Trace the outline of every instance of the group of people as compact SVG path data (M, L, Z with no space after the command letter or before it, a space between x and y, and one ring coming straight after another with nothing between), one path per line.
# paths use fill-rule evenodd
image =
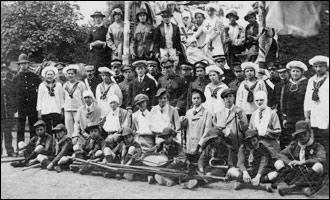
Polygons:
M323 178L328 176L329 150L329 58L325 56L314 56L309 62L316 74L308 79L303 75L309 68L301 61L292 61L287 63L269 62L267 69L263 69L253 62L238 62L225 56L222 46L217 44L220 21L214 15L215 10L213 4L207 4L206 9L209 16L191 37L195 37L192 43L197 43L198 36L203 32L209 33L209 25L214 27L204 41L207 46L204 53L196 53L207 57L190 62L179 62L178 53L181 47L180 29L172 21L171 16L179 16L167 10L162 13L164 23L155 29L153 40L150 36L151 26L144 23L148 14L143 11L137 13L137 17L140 21L135 31L131 48L134 59L132 65L124 65L121 59L122 51L119 41L122 37L122 13L119 8L113 10L115 22L107 31L101 23L89 37L88 47L93 53L94 63L85 65L86 76L79 80L81 70L78 65L59 63L43 68L40 77L29 70L29 60L25 54L21 54L18 59L19 71L17 75L11 76L7 66L1 65L1 131L5 139L5 146L10 157L15 154L12 145L12 129L15 123L14 113L18 112L17 125L17 153L26 158L22 161L13 162L11 166L18 167L30 166L40 161L42 167L60 172L64 169L78 170L82 175L94 170L89 166L77 169L72 163L72 157L108 163L118 163L126 165L141 165L144 158L151 154L165 155L169 161L165 167L172 169L185 169L205 175L225 177L238 181L235 185L236 190L246 187L265 190L271 192L278 187L281 195L297 192L302 192L308 196L316 192L322 185ZM156 182L161 185L171 186L179 182L178 178L159 174L146 177L134 174L113 174L131 180L145 180L151 183ZM229 25L237 28L229 29L229 33L238 34L241 38L232 39L230 44L234 46L239 43L254 45L254 36L248 37L250 41L245 40L234 21L239 17L232 11L227 16L234 22ZM209 181L187 179L183 184L184 188L193 188ZM30 140L26 143L24 138L26 117L29 122ZM102 59L100 52L108 48L112 50L113 56L105 55ZM102 22L104 16L100 13L94 13L93 20ZM160 55L160 59L153 59L151 54ZM256 15L250 13L245 17L249 19ZM146 40L157 41L149 46ZM248 31L255 32L252 23ZM188 37L187 44L192 41Z

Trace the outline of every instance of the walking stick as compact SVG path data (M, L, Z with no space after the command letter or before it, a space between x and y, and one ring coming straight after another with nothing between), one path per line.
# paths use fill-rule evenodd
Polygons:
M304 178L305 180L311 188L313 191L314 193L315 190L313 186L311 184L306 176L301 169L300 166L297 166L298 169ZM293 155L290 150L289 148L288 151L293 160L295 159Z

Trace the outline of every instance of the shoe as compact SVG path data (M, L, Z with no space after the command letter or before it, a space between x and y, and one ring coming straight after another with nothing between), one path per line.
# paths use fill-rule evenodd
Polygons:
M62 172L62 170L60 166L56 166L55 165L54 170L58 173Z
M273 191L271 184L265 184L263 185L259 185L262 187L260 188L270 193L274 192Z
M148 184L154 184L156 182L153 176L149 176L147 177L148 179Z
M27 166L30 166L38 163L38 160L37 159L33 159L29 161L28 162Z
M44 159L41 163L41 167L42 169L46 169L47 167L50 163L51 162L47 159Z
M115 177L117 180L120 180L124 177L120 174L116 174Z
M79 173L82 175L86 174L90 171L88 166L86 165L84 165L80 170L79 168Z
M156 174L154 178L155 178L156 182L160 185L165 185L166 183L164 177L160 176L161 175Z
M188 182L181 184L183 189L193 189L198 183L199 182L195 179L191 180L188 181Z
M17 167L22 167L26 166L26 163L23 161L15 161L10 164L10 165L16 168Z
M281 196L282 196L286 195L291 194L297 189L296 186L297 185L290 185L288 186L279 188L278 191Z
M126 180L130 181L134 181L134 174L128 173L124 173L123 176Z
M80 167L79 169L79 166L71 164L70 163L69 168L70 170L75 173L79 171Z
M236 182L234 188L234 190L240 190L244 188L244 184L240 182Z
M311 196L313 191L312 190L310 187L306 187L302 189L302 193L306 196L308 197Z

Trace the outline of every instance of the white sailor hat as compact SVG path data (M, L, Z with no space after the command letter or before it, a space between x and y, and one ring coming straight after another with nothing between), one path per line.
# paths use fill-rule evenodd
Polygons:
M109 73L111 75L115 75L115 72L106 67L101 67L97 70L101 73Z
M224 73L222 69L216 65L211 65L207 67L206 68L206 72L207 76L211 71L213 71L217 72L221 75Z
M217 12L218 10L218 6L214 3L208 3L205 7L206 12L209 8L212 8L216 10Z
M329 66L329 57L319 55L317 56L316 56L309 60L309 64L312 65L313 65L318 62L323 62L327 63L328 68Z
M64 68L63 69L63 73L66 74L68 70L75 70L76 72L76 74L79 70L79 66L76 64L72 64L70 65L69 65Z
M119 99L117 95L111 95L109 98L109 103L116 102L119 104Z
M295 67L298 68L302 69L304 71L308 71L308 68L307 67L303 62L299 61L292 61L288 63L287 63L286 67L287 69L291 69Z
M245 69L251 68L255 70L255 73L258 73L259 72L259 68L258 64L257 64L250 62L244 62L246 63L242 63L241 66L242 70L245 71Z
M58 73L58 69L56 67L52 66L48 66L46 67L42 70L41 74L44 78L46 76L46 72L49 71L53 71L56 76Z

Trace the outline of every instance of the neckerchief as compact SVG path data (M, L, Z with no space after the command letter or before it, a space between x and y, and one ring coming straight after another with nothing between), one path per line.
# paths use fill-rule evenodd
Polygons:
M302 145L299 141L298 144L300 146L299 159L301 161L305 161L305 148L308 146L312 145L314 141L313 138L309 138L311 139L304 145Z
M318 91L319 93L319 88L321 87L328 77L328 76L327 74L324 78L316 83L317 82L313 81L313 85L314 89L313 87L312 99L313 101L317 101L319 100Z
M45 83L46 86L48 90L49 95L53 97L54 95L55 97L55 95L54 91L56 86L55 80L54 82L49 84L46 82Z
M211 93L211 97L215 98L216 100L217 98L217 93L221 88L222 84L219 85L215 87L217 88L213 89L210 87L209 89Z
M254 84L249 88L247 84L245 82L244 84L244 88L248 91L248 95L247 102L252 103L254 100L253 94L253 90L254 90L258 82L257 79Z
M100 89L101 89L101 95L102 94L100 98L102 100L106 99L107 94L109 91L111 87L114 83L110 83L110 84L107 89L105 89L105 85L103 82ZM105 90L104 93L102 90Z
M68 83L65 84L65 89L69 94L70 98L73 98L73 94L77 88L79 83L79 81L75 82L70 91Z
M293 81L291 77L289 80L289 90L290 92L294 92L298 90L299 86L301 81L308 79L307 78L303 76L304 77L302 77L297 81Z
M59 155L58 154L60 150L59 148L61 144L65 142L68 137L67 135L64 135L63 138L58 141L56 141L55 152L56 152L55 155Z

